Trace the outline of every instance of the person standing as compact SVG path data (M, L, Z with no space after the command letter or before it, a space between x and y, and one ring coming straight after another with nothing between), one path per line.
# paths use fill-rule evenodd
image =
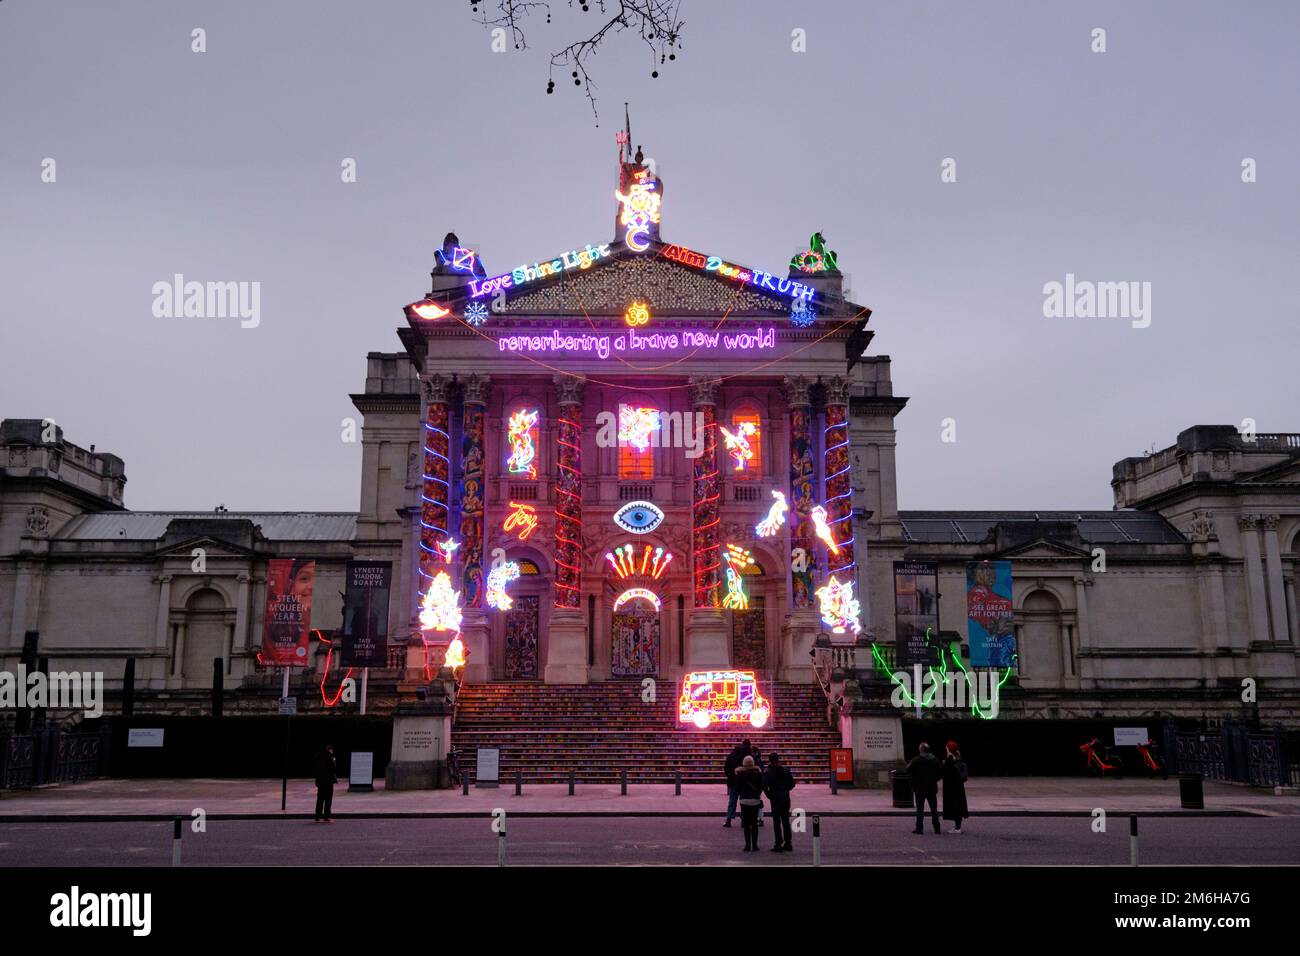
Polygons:
M946 753L942 766L943 800L943 819L955 822L955 833L962 833L962 821L969 816L967 799L964 786L968 776L967 766L961 756L957 743L951 740L946 743Z
M770 815L773 822L775 843L772 852L792 852L791 815L791 804L790 793L797 785L790 770L782 764L778 753L774 752L769 755L767 768L763 774L763 789L770 801Z
M924 806L929 803L934 832L941 833L941 829L937 806L937 789L942 770L940 762L930 751L928 743L922 742L919 746L917 755L907 764L906 771L910 776L916 810L916 825L913 833L923 834Z
M737 792L745 841L744 851L758 851L758 814L762 804L763 783L762 774L751 755L746 755L735 775Z
M332 823L332 799L334 786L337 781L337 765L332 744L327 744L317 758L315 778L317 793L314 820L318 822Z
M759 771L761 777L765 767L764 761L757 743L750 744L750 755L754 758L755 764ZM760 828L764 826L763 815L763 808L761 804L758 809L757 824Z
M724 763L724 771L728 793L728 804L724 827L730 829L732 820L736 814L738 796L735 777L736 771L742 763L745 757L749 755L750 741L746 738L742 743L736 746L728 755Z

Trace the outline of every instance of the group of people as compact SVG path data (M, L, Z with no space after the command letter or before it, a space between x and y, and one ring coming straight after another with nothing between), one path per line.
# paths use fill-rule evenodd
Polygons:
M946 745L946 755L941 762L931 751L928 743L922 742L919 746L917 755L907 765L905 772L909 775L916 808L916 823L914 833L923 835L924 809L928 802L934 833L941 833L940 816L936 804L938 786L941 780L943 787L943 818L955 823L954 832L962 834L962 823L969 815L964 785L968 775L967 768L955 741L949 740Z
M738 807L745 841L744 852L751 852L760 850L758 830L762 825L763 796L768 797L774 834L773 852L792 852L790 792L796 787L794 777L775 752L769 754L765 763L761 752L749 739L745 739L729 753L724 763L728 792L728 805L724 827L730 828Z

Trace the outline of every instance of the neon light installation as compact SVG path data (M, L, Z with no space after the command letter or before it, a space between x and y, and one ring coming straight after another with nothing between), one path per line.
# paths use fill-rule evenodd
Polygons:
M840 549L827 522L827 513L825 508L819 505L812 508L810 514L817 536L823 540L832 554L838 554Z
M940 665L937 673L933 664L927 666L930 689L917 694L908 686L908 682L892 669L877 645L873 642L871 646L876 670L886 675L889 680L897 686L902 698L909 706L917 708L929 708L934 706L939 689L946 687L950 679L955 679L948 670L947 659L949 655L965 680L973 715L982 719L994 719L997 707L991 706L987 714L980 705L978 692L971 673L961 662L960 642L952 642L947 649L947 656L941 643L938 647ZM1009 678L1014 666L1014 656L1013 665L1008 665L992 689L988 703L995 704L1000 691ZM926 628L926 644L930 641L930 628ZM918 675L920 665L914 667Z
M727 278L733 278L742 284L754 286L762 290L811 302L815 301L815 290L806 284L758 270L751 270L725 262L717 257L704 255L688 248L676 245L665 245L661 252L664 257L684 265L708 272L715 272Z
M624 579L637 574L657 580L666 572L674 555L661 547L655 547L646 543L639 560L632 544L628 543L617 547L604 556L619 579Z
M790 264L791 268L807 273L822 273L837 270L837 261L836 254L826 248L824 238L820 232L815 232L810 240L809 249L792 257Z
M322 673L320 688L322 702L325 707L329 708L336 707L353 672L354 668L349 666L340 684L338 691L332 698L327 695L325 687L333 651L332 642L328 639L317 629L313 629L312 633L324 644L328 647L326 661Z
M816 312L804 299L796 299L791 302L790 320L792 325L799 328L805 328L811 326L816 320Z
M455 551L459 548L460 544L458 540L451 538L447 538L436 543L435 547L445 563L450 564L453 559Z
M448 535L449 461L448 406L446 400L436 399L429 401L427 419L424 424L424 453L420 511L420 551L418 567L422 597L427 599L428 592L434 580L434 572L438 558L447 565L459 543ZM427 644L424 666L428 669Z
M748 439L758 434L759 426L751 421L741 421L737 427L737 431L733 433L723 426L719 425L718 429L723 434L725 445L735 462L734 471L744 471L755 455Z
M785 516L788 510L788 505L784 493L778 490L774 490L770 493L775 500L765 518L755 526L755 532L760 537L769 537L774 536L785 522Z
M853 581L847 581L841 584L833 574L828 582L816 591L820 604L822 621L831 627L834 634L842 634L851 629L856 636L861 630L859 601L853 596Z
M749 599L744 590L743 569L756 563L751 552L735 544L728 543L722 559L726 565L726 576L727 592L722 601L722 607L738 610L744 610L748 608Z
M651 446L651 435L660 429L660 413L658 409L647 407L635 407L619 404L619 419L618 440L633 447L640 452L644 452Z
M447 649L444 661L444 666L455 670L464 666L466 662L467 656L463 643L458 635L452 640Z
M630 327L644 326L650 321L650 311L647 303L635 299L628 307L624 315L624 321Z
M538 409L521 409L512 415L508 421L508 432L507 437L512 450L507 462L509 473L526 475L531 478L537 478L536 459L537 455L536 440L537 429L540 413Z
M573 269L586 270L595 262L611 257L610 243L594 246L588 244L585 248L572 250L553 260L521 265L510 272L485 279L471 279L469 286L471 298L489 297L508 289L517 288L535 281Z
M826 496L827 526L835 545L831 549L832 558L829 562L829 571L848 573L855 565L854 536L852 526L851 487L849 470L847 404L842 401L828 401L826 409L826 425L824 433L824 467Z
M580 605L582 511L581 448L581 406L576 392L562 390L557 435L557 465L554 557L556 568L554 582L556 590L555 607L565 609L577 609Z
M462 614L459 604L460 593L452 589L450 574L445 571L439 571L435 576L423 599L419 619L422 629L427 630L460 632Z
M451 314L451 310L438 304L429 300L425 300L414 304L409 307L419 318L427 320L434 320L439 319Z
M656 529L664 519L664 512L651 502L638 500L628 503L620 508L613 516L614 523L624 530L634 534L646 534Z
M628 248L636 252L643 252L649 248L651 226L660 223L661 194L656 191L658 183L651 178L649 169L641 169L632 174L632 181L625 195L616 189L614 193L621 205L620 223L625 229L624 240Z
M505 519L502 526L504 531L510 532L517 528L523 529L516 533L519 540L525 540L537 528L540 519L536 512L536 507L522 502L509 501L509 507L514 509Z
M487 321L489 317L489 311L487 307L484 303L476 301L471 301L465 307L463 314L465 321L470 325L476 328L483 326Z
M657 594L647 588L641 587L634 587L628 589L618 596L613 605L613 610L617 611L625 604L633 600L642 599L649 601L658 613L661 608L661 601Z
M451 268L456 271L469 273L481 277L485 276L486 272L475 251L458 245L450 247L450 255L443 249L435 249L435 255L438 262Z
M520 577L521 571L518 563L513 561L502 563L490 571L486 581L485 590L485 599L489 607L495 608L499 610L509 610L513 604L513 600L506 592L506 585Z
M563 352L593 354L602 361L618 353L644 351L648 352L714 350L720 347L729 352L765 351L775 349L777 343L775 326L731 334L701 330L683 330L679 332L639 334L633 329L617 334L574 333L571 329L553 329L549 333L532 335L503 335L495 339L499 352Z
M702 731L713 724L748 722L753 728L761 728L768 723L772 710L771 703L759 693L756 675L753 671L729 670L690 672L684 676L679 701L678 722L693 724Z

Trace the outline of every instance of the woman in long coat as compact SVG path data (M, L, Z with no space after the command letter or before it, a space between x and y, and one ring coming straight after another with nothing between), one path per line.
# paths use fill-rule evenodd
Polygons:
M943 819L954 821L956 834L962 832L962 821L969 816L968 807L964 784L967 776L967 768L962 758L956 742L949 740L946 746L946 754L942 765Z

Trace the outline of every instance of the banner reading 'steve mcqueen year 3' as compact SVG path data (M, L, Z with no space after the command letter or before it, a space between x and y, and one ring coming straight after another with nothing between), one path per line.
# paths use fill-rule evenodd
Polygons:
M264 665L271 666L307 666L308 654L312 600L315 571L315 561L300 559L271 559L268 564L267 589L261 657Z
M387 662L387 631L391 574L391 562L348 562L341 664L345 667L384 667Z

